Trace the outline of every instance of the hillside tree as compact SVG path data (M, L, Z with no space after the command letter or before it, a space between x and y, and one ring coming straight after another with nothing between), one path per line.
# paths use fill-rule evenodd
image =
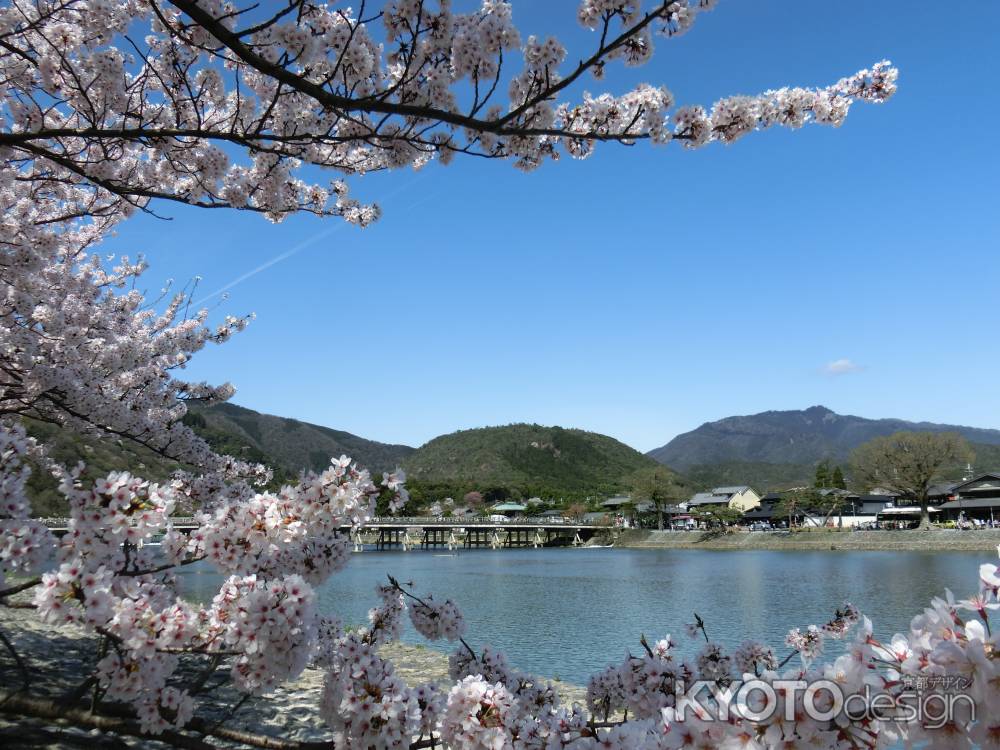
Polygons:
M974 451L968 442L956 433L910 432L898 432L889 436L877 437L855 449L851 457L852 476L868 488L877 486L887 488L909 502L920 506L920 528L928 528L930 524L928 505L928 490L947 468L974 460Z

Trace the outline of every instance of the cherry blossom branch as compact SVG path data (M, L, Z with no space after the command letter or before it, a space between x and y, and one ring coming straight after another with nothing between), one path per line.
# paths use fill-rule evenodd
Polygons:
M2 630L0 630L0 640L3 644L14 660L22 680L22 690L28 691L31 685L31 681L27 667L14 645Z
M78 727L148 739L149 735L143 731L137 721L98 714L70 705L51 700L29 697L11 691L0 690L0 713L21 717L32 717L55 722L60 721L67 722ZM217 750L216 746L177 731L166 730L159 736L163 741L175 747L187 750ZM275 746L275 750L296 750L298 749ZM262 743L256 747L269 747Z
M17 585L0 590L0 599L25 591L42 583L42 577L33 577Z

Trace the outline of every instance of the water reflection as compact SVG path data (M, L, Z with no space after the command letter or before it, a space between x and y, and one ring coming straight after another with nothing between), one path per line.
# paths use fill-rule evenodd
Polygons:
M319 599L321 611L335 613L348 623L362 624L375 600L373 589L389 572L402 581L414 580L418 593L433 592L437 598L452 597L466 614L470 643L497 645L521 669L580 683L599 668L622 657L627 649L636 650L640 633L656 639L671 632L684 650L696 648L682 632L693 611L705 617L711 637L734 647L747 638L757 638L779 647L789 627L823 623L843 601L851 601L873 620L877 636L886 636L907 628L911 617L948 586L961 597L977 589L978 564L991 556L983 553L633 550L615 549L545 549L541 550L463 551L452 557L422 552L366 552L353 555L347 569L321 588ZM206 567L193 566L182 573L185 595L207 602L217 590L221 578ZM423 642L408 625L403 640Z

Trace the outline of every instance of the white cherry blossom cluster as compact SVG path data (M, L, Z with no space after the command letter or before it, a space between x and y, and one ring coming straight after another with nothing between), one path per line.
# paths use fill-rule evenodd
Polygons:
M141 659L123 659L115 650L99 661L96 670L97 679L109 699L127 702L133 705L143 733L156 735L171 727L181 729L192 719L194 711L194 701L186 691L166 685L167 679L176 671L178 656L157 654Z
M152 484L127 472L111 472L107 477L95 481L90 488L75 486L68 474L64 479L62 490L68 501L74 532L108 538L113 538L115 547L124 542L136 544L164 528L174 508L175 498L171 487Z
M381 658L370 644L357 634L350 634L341 641L338 657L327 671L320 708L323 718L333 731L335 744L339 747L388 749L406 747L419 732L422 718L422 710L416 691L407 688L390 663Z
M254 694L266 693L285 681L295 679L307 667L315 638L314 590L299 575L266 581L252 575L243 577L231 576L216 595L208 612L207 632L203 636L211 651L235 651L240 654L231 668L234 682L240 690Z
M350 542L345 532L366 522L374 512L376 500L381 495L388 495L390 507L406 500L402 472L384 476L381 485L375 485L367 471L359 468L343 455L322 472L305 474L297 485L282 487L278 492L259 494L249 499L222 502L196 515L201 527L185 539L171 534L166 541L167 549L176 561L186 556L205 557L223 573L258 574L268 578L297 572L313 585L321 583L347 563Z
M815 625L811 625L803 632L798 628L790 629L785 638L785 645L797 651L805 664L810 663L823 652L825 636L822 630Z
M437 640L444 639L452 641L459 639L465 634L466 624L462 614L455 603L449 599L441 603L435 602L432 595L428 595L408 605L411 621L416 631L429 640Z
M239 690L258 695L298 676L309 661L326 672L320 711L339 747L396 748L429 737L454 750L483 747L534 750L733 747L778 750L797 748L887 747L900 740L955 748L977 740L986 747L1000 729L993 718L1000 703L1000 675L989 616L1000 607L1000 570L995 564L980 567L981 591L967 600L937 599L912 622L911 630L884 644L873 637L871 624L848 603L826 625L791 631L787 644L804 657L801 665L782 672L772 649L760 643L746 642L730 655L721 645L708 641L690 663L678 659L670 636L649 644L642 638L643 651L593 677L588 686L587 707L561 708L552 686L512 668L503 654L488 647L477 653L464 643L449 659L454 686L445 694L428 685L409 689L376 649L397 637L408 598L413 622L428 637L443 637L442 618L462 622L453 604L410 595L394 580L376 590L381 604L370 613L370 627L345 633L338 619L316 615L313 588L299 575L268 577L231 575L208 608L194 608L177 598L171 575L133 549L129 555L86 554L44 575L34 600L41 618L53 624L73 623L96 630L115 645L97 666L95 676L108 698L130 703L144 732L183 729L198 710L193 694L176 680L179 654L232 657L231 676ZM950 676L966 678L976 710L957 714L947 726L839 717L819 720L806 711L803 694L775 690L778 702L773 713L752 721L739 713L730 683L746 676L777 685L779 680L830 681L846 694L868 701L867 689L899 697L908 681ZM130 498L149 496L145 486L135 478L112 475L89 490L92 504L106 512L112 501L131 508ZM713 709L736 711L728 721L714 720L702 706L681 714L676 707L677 690L699 678L719 685L709 700ZM825 638L846 638L860 621L862 625L844 653L829 663L819 663ZM321 504L312 491L314 478L303 481L303 494ZM258 497L280 505L287 492ZM697 617L693 632L706 635L706 625ZM333 462L349 475L350 461ZM323 527L325 514L317 512L312 521Z
M402 629L402 617L406 607L403 594L397 586L378 586L376 592L380 600L380 604L369 611L370 633L369 640L380 645L398 640Z
M778 125L795 129L809 122L837 126L842 125L852 103L856 100L880 103L895 94L898 71L887 61L883 61L825 89L786 88L766 92L758 96L741 96L729 97L716 102L709 114L700 106L682 106L673 115L674 137L685 138L685 147L696 148L714 140L730 143L753 131Z
M745 641L733 652L733 660L737 673L741 675L752 674L759 674L765 670L773 671L777 669L778 661L772 647L756 641Z
M26 433L22 425L0 421L0 589L4 588L8 573L30 574L41 568L54 546L54 539L50 531L42 523L31 519L31 507L28 501L26 488L31 469L27 462L29 457L40 457L40 448Z
M479 676L467 676L449 690L440 728L442 738L448 746L465 750L495 750L502 748L512 747L511 734L516 721L515 699L502 683L491 684Z
M662 88L642 85L619 97L587 96L578 105L568 88L586 72L600 78L609 62L639 67L652 59L655 35L670 38L686 32L714 0L581 0L576 19L595 34L592 48L570 51L555 35L521 37L510 1L483 0L468 13L456 13L450 1L385 0L379 8L350 8L309 1L297 4L295 12L254 13L253 4L179 0L162 6L123 0L17 3L0 10L0 63L6 88L0 107L0 151L18 169L30 169L51 200L68 203L76 186L94 196L90 214L107 218L147 209L156 198L209 207L225 206L259 212L276 221L298 212L338 216L363 227L378 218L380 208L351 199L345 179L469 153L508 160L527 170L557 156L559 143L575 156L590 154L594 141L685 140L690 147L714 140L730 141L753 129L775 123L797 126L808 120L839 124L853 98L881 102L894 88L894 72L887 67L859 73L829 90L784 89L757 97L734 97L704 109L680 110L673 134L666 127L670 109L648 93ZM326 184L300 178L309 164L331 169L336 177ZM698 138L707 117L711 138Z
M531 716L546 716L559 705L559 698L552 684L532 675L521 672L511 667L503 653L486 646L482 648L479 654L472 652L464 642L461 648L449 655L449 676L454 680L472 676L480 676L488 682L506 685L516 697L519 706Z
M56 571L43 574L40 586L35 589L33 602L42 621L56 625L71 624L86 624L92 627L104 627L113 616L113 596L111 592L114 577L113 573L103 566L91 571L79 561L62 563Z
M848 690L899 685L901 676L974 675L972 692L986 719L946 727L769 720L720 722L674 714L674 687L701 675L724 685L749 667L767 681L782 678L772 650L747 644L731 656L710 642L690 664L680 661L668 637L600 673L588 686L589 709L561 707L551 684L513 668L499 651L462 646L450 659L452 689L407 688L376 649L398 638L408 597L412 623L426 638L462 639L465 621L451 600L416 599L395 582L379 588L368 628L350 633L334 618L317 615L314 589L348 561L347 531L368 522L378 500L397 511L408 500L402 471L384 474L379 484L346 457L273 493L253 489L271 480L268 470L217 454L182 422L189 402L224 402L234 390L178 378L195 353L244 329L251 316L210 323L207 311L191 309L191 289L149 300L137 290L147 263L141 258L101 258L95 249L125 218L174 203L257 212L276 222L298 212L332 215L364 227L379 218L379 207L354 200L346 180L466 154L504 159L527 171L564 152L586 158L598 142L679 141L692 148L776 125L841 124L853 101L883 102L895 92L897 73L886 61L821 89L790 88L678 108L667 88L642 84L618 96L571 91L586 72L600 79L608 63L641 66L654 54L654 37L684 34L713 0L582 0L577 19L594 32L594 49L577 54L552 34L522 39L509 1L484 0L469 13L455 13L449 0L386 0L380 10L302 2L277 11L223 0L173 0L168 4L115 0L39 0L0 8L0 405L0 606L18 590L33 589L33 607L46 624L84 627L107 647L92 673L102 699L127 704L143 732L185 731L197 711L198 689L179 668L181 657L206 661L205 678L221 668L244 694L260 695L299 675L309 662L327 671L321 710L339 746L543 750L708 747L827 748L884 746L900 738L953 748L956 736L997 745L996 639L988 622L1000 588L996 566L982 567L983 591L966 601L938 600L886 646L876 641L866 620L849 652L827 665L817 663L824 637L844 637L860 616L850 607L825 626L789 636L804 663L785 675L836 680ZM26 491L28 460L42 455L14 418L36 418L84 434L136 442L186 467L161 486L119 471L93 482L82 465L70 471L49 465L70 508L69 532L58 542L32 517ZM208 608L181 599L176 569L203 560L227 577ZM169 520L178 509L196 510L200 527L185 536ZM29 575L51 557L55 568L5 589L10 575ZM302 179L314 166L333 172L328 183ZM159 532L163 546L140 545Z
M0 262L0 413L44 420L81 433L117 440L130 439L170 459L233 479L244 472L257 480L249 464L219 457L182 422L188 399L208 403L228 399L234 390L227 384L217 387L180 380L177 375L195 353L211 342L222 343L247 325L249 318L228 318L216 328L208 326L207 311L189 312L190 293L165 294L161 304L134 289L146 267L145 260L104 259L91 251L129 212L125 203L97 206L92 189L71 184L47 185L44 164L26 165L9 149L0 145L0 243L4 248ZM0 144L3 138L3 117L0 113Z

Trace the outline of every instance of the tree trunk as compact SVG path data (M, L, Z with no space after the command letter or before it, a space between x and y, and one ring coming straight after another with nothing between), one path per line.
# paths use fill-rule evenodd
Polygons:
M931 528L927 497L925 495L920 498L921 515L918 529L923 530L928 530Z
M664 527L664 515L662 507L658 505L657 510L657 531L663 531Z

